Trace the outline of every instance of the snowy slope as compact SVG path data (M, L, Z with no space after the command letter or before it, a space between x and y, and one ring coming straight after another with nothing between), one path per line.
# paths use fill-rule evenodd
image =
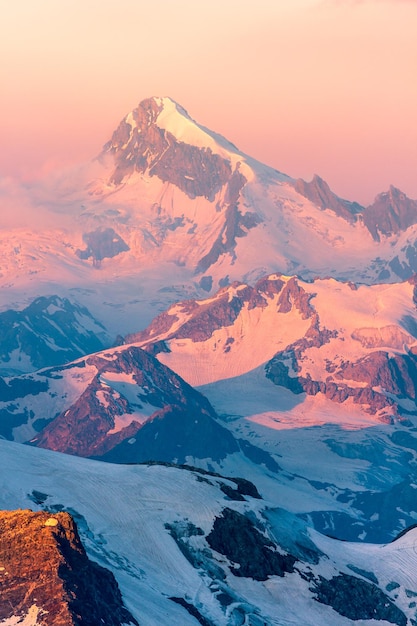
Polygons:
M18 444L0 441L3 469L0 476L0 508L25 508L70 511L77 522L81 536L90 558L112 570L119 584L126 606L143 626L160 626L175 623L193 626L199 622L219 626L242 623L278 625L303 624L310 626L326 623L342 626L353 623L350 615L340 615L340 610L349 612L353 591L359 616L355 621L359 626L395 623L406 626L416 613L413 597L416 591L414 572L416 567L415 532L411 531L395 542L387 545L356 544L336 541L314 532L280 508L270 507L268 502L245 495L243 500L230 499L221 488L229 487L229 494L236 490L236 484L226 479L172 467L154 466L115 466L25 447ZM254 539L267 551L276 545L289 571L283 575L271 574L237 575L230 560L217 550L221 518L235 519L234 532L237 537L244 528L246 546L244 550L253 563L257 561ZM341 609L325 590L325 580L344 598L347 609ZM249 567L238 550L233 558L241 560L241 568ZM183 605L193 608L195 617ZM346 580L351 590L342 587Z

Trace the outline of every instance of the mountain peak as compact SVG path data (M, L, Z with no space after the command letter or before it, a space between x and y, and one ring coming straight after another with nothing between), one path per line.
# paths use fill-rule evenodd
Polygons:
M392 184L391 183L387 191L384 191L378 194L375 198L374 203L381 199L385 199L387 198L391 199L395 198L399 198L403 199L406 198L408 199L405 193L397 187L396 187Z
M377 195L373 203L364 210L364 221L374 238L378 241L380 234L390 236L405 230L411 226L417 223L417 200L412 200L402 191L391 184L388 190Z
M104 147L100 160L111 154L115 166L109 182L118 186L136 173L146 174L150 177L156 176L163 182L173 183L191 198L202 196L212 200L215 195L230 178L234 170L238 169L244 157L235 147L224 138L197 124L179 104L169 97L153 97L141 101L138 106L124 117L110 140Z
M164 127L163 120L167 118L171 118L179 116L192 123L196 123L188 115L187 111L171 98L166 96L160 97L154 96L145 99L139 102L138 106L125 116L124 121L133 129L144 124L148 125L157 124L161 127Z
M330 188L327 182L318 175L316 173L310 183L300 178L294 182L294 187L296 191L313 202L323 210L330 209L340 216L350 222L355 222L355 214L361 212L362 208L359 204L339 198Z
M148 142L158 149L161 139L170 139L195 147L207 150L233 161L240 160L242 156L235 146L223 137L198 124L181 105L168 96L158 97L154 96L141 101L136 108L129 112L123 119L114 133L111 140L104 146L103 152L119 152L129 147L129 155L132 147L137 147L139 143L139 134L141 139L149 133ZM234 159L232 155L237 155Z

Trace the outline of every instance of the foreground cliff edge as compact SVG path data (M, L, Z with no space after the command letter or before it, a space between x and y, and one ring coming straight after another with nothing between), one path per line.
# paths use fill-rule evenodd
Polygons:
M79 537L76 525L70 515L65 512L51 514L45 511L34 512L28 510L0 511L0 615L1 623L23 623L27 625L38 624L42 626L93 626L101 623L110 626L139 625L124 606L117 582L110 571L89 560Z

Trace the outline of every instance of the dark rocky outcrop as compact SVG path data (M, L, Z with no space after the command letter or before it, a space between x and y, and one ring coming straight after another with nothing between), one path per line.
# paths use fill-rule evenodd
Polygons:
M24 377L8 378L6 383L6 380L0 378L0 397L3 402L8 402L13 401L26 395L37 395L42 392L48 390L48 382L34 379L30 377Z
M33 512L29 510L0 511L0 620L32 614L33 620L41 626L96 626L101 623L109 626L138 625L137 621L124 606L116 580L111 572L89 560L80 541L76 525L68 513Z
M316 594L315 599L319 602L330 606L340 614L352 620L383 620L401 626L407 626L407 619L405 615L379 587L369 582L347 574L341 574L328 580L320 576L311 589Z
M103 229L98 229L83 235L83 239L87 247L83 250L77 250L76 254L82 259L87 259L92 258L95 265L98 266L103 259L108 258L112 258L123 252L128 251L129 247L118 233L115 232L113 228L107 228Z
M207 541L212 549L224 555L232 561L231 572L235 575L241 577L250 577L256 580L265 580L272 575L282 576L287 572L293 572L296 559L290 555L281 554L274 543L260 532L249 518L234 510L225 507L220 517L215 518L212 530L207 537Z
M181 597L170 597L169 599L179 605L183 607L188 613L194 617L201 626L214 626L212 622L207 620L200 612L196 607Z

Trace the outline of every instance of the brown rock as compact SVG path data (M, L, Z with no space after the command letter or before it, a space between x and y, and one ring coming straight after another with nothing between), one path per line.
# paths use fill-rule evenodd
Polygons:
M293 306L299 310L304 320L312 316L315 312L313 308L310 304L310 300L313 296L305 291L300 285L296 277L292 277L286 284L282 290L278 303L278 311L282 313L287 313L291 310Z
M374 203L365 209L363 215L364 222L375 240L379 241L381 234L388 236L405 230L412 225L417 223L417 200L413 200L407 197L403 192L391 185L388 192L379 194L375 199Z
M354 222L356 218L355 215L363 209L359 204L347 201L340 198L333 193L327 183L316 174L311 182L307 182L300 178L295 181L294 186L296 191L313 202L322 209L331 209L338 215L350 222Z
M139 624L124 607L117 583L112 573L89 560L81 543L75 523L68 513L33 512L29 510L0 511L0 619L4 620L14 616L23 617L29 614L36 616L38 626L96 626L101 623L110 626L120 626L124 624Z

